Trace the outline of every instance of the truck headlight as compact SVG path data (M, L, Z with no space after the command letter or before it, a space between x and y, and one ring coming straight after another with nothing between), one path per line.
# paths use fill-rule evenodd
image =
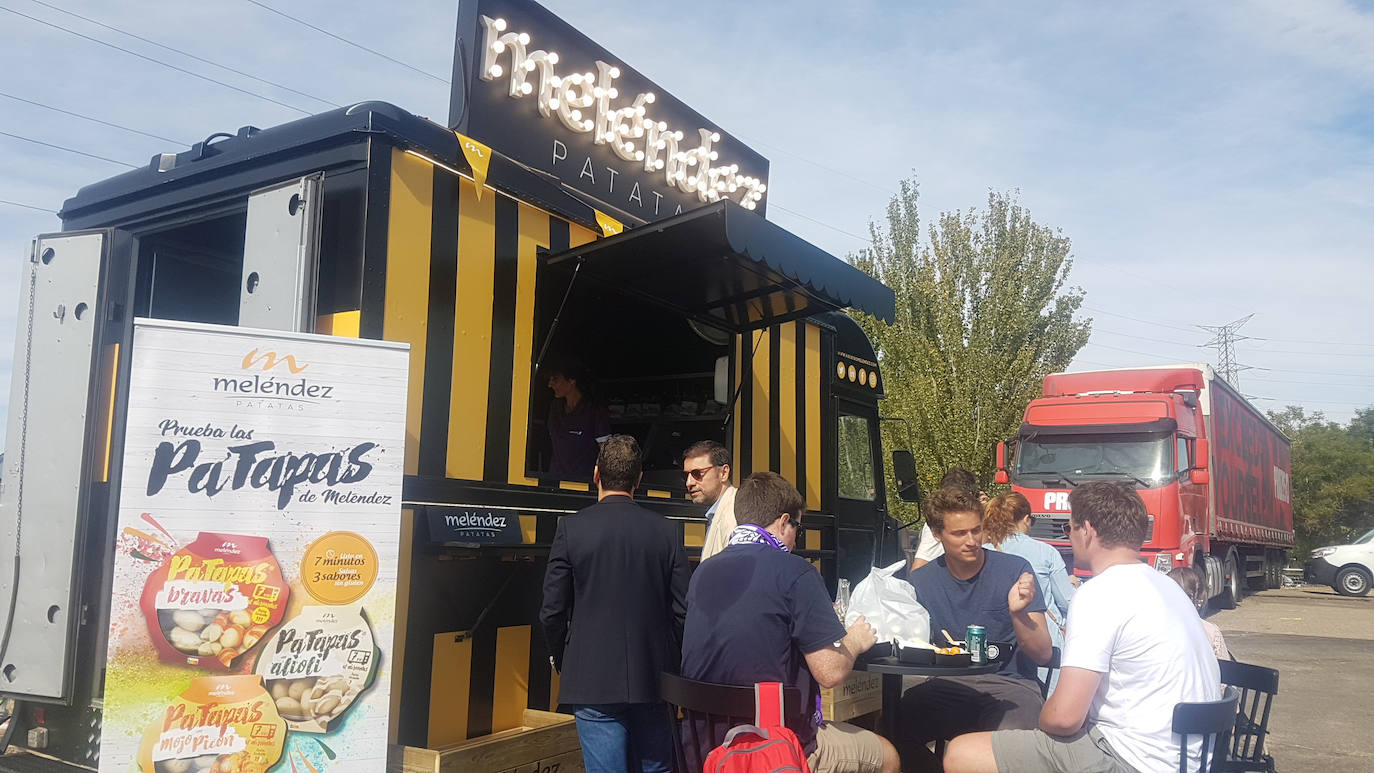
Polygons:
M1311 551L1311 558L1323 558L1337 552L1337 547L1324 547Z
M1173 563L1171 555L1167 553L1159 553L1155 555L1154 563L1154 567L1157 571L1168 573L1173 567Z

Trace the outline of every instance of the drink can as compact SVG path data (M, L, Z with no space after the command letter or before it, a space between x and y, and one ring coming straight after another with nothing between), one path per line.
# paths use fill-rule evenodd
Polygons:
M986 644L986 631L983 625L969 625L966 630L965 643L966 649L970 655L970 662L975 665L981 665L987 663Z

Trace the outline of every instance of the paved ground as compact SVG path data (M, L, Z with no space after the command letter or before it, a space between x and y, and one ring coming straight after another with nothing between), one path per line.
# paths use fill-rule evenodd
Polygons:
M1210 619L1222 629L1229 647L1238 660L1276 668L1280 671L1280 692L1274 703L1269 744L1280 773L1374 773L1374 731L1369 722L1374 716L1374 596L1348 599L1325 587L1303 586L1263 592L1245 599L1237 609L1217 612Z

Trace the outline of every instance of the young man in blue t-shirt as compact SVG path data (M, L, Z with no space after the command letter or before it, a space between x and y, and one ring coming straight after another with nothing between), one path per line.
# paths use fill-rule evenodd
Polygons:
M988 642L1016 643L1016 652L996 674L929 679L904 693L900 715L904 730L901 741L904 771L940 771L940 761L926 749L926 743L980 730L1035 728L1043 703L1036 680L1036 667L1050 662L1053 652L1044 612L1046 606L1027 560L1017 556L983 549L983 507L976 494L953 486L937 490L925 503L927 523L944 548L943 556L909 573L918 601L931 613L931 642L945 646L943 630L962 640L968 624L984 626Z
M812 773L899 773L898 756L892 744L876 734L841 722L820 722L819 688L839 685L853 668L855 658L876 642L875 630L862 617L846 630L837 617L821 576L809 562L791 553L805 505L795 487L775 472L758 472L743 480L734 498L736 526L724 550L699 565L689 584L681 670L686 678L718 684L747 685L771 680L799 688L806 711L804 720L787 722L802 744ZM723 738L713 738L699 753L698 763Z

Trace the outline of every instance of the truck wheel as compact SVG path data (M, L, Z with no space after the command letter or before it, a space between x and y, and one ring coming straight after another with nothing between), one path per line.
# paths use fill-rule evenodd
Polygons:
M1340 595L1361 597L1369 593L1371 583L1369 575L1361 569L1356 567L1348 567L1338 572L1333 587Z
M1227 555L1224 565L1224 588L1222 594L1217 599L1219 609L1235 609L1243 597L1241 574L1236 552L1232 549Z

